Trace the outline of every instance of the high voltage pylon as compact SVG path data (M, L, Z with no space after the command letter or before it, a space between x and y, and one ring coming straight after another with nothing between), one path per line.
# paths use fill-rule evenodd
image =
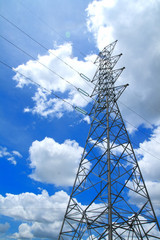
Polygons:
M101 239L110 240L123 239L121 240L152 239L160 239L160 228L142 175L131 143L121 114L117 102L118 99L128 85L115 86L115 83L123 69L113 70L114 67L121 55L111 56L117 41L116 41L106 47L99 55L96 60L98 68L93 79L95 86L92 95L96 99L90 114L92 121L84 150L75 180L74 184L58 239L61 240L79 239L88 240L99 240Z

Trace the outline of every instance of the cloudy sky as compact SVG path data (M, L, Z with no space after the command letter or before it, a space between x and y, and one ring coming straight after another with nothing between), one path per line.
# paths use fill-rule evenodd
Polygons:
M86 80L92 79L96 70L94 62L98 53L108 44L118 39L114 54L124 53L116 67L127 67L116 84L130 84L119 100L119 105L132 142L158 218L160 217L160 82L160 0L154 0L60 0L35 0L0 0L0 6L0 140L0 239L49 239L56 240L60 228L77 169L84 147L90 124L89 117L78 112L74 108L80 108L88 112L93 104L93 100L82 94L82 90L87 94L91 93L93 88L92 83Z

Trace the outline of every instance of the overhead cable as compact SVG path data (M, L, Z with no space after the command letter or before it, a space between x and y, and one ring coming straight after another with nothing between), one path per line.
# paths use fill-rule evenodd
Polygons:
M54 91L49 90L41 85L30 78L28 77L16 70L17 74L18 73L36 85L47 92L64 102L71 106L73 109L77 111L86 116L91 117L89 113L88 115L88 112L81 108L77 106L75 106L69 102L53 92ZM159 160L160 160L160 158L157 157L151 153L146 150L142 148L141 148L142 150L150 155L155 158ZM13 71L13 68L8 64L0 60L0 63L7 67ZM99 120L94 118L94 120L100 123L100 121ZM138 146L139 147L137 143L134 142L134 144ZM128 121L127 122L130 124ZM131 125L133 126L132 123Z
M32 10L31 10L27 7L24 5L24 1L23 4L21 0L21 4L24 8L25 10L26 8L29 13L30 11L30 14L37 18L40 22L47 26L51 31L55 33L62 39L66 42L66 40L55 28L54 29L52 25L52 27L46 22L37 14L33 13ZM80 47L75 46L78 44L74 44L73 48L77 50L79 51L77 52L79 52L81 56L86 57L86 54L83 53L79 48ZM95 65L93 61L89 60L91 63Z
M26 36L40 46L54 56L62 62L71 69L81 76L81 78L88 82L91 82L91 80L86 76L82 73L81 73L74 68L69 64L61 58L55 54L45 46L41 43L35 39L30 35L23 30L19 27L4 16L1 14L0 13L0 17L4 19L7 22L17 29Z
M85 96L90 98L95 101L97 101L85 91L83 89L79 88L64 78L59 74L53 70L49 68L44 64L37 60L30 54L25 51L21 48L19 47L15 44L0 34L0 37L15 47L19 50L24 53L35 61L37 62L47 69L60 78L69 84L76 89L79 93L84 95ZM150 124L151 127L153 127L152 123L146 119L134 110L132 109L128 106L119 100L119 102L127 108L138 116L140 117L149 124ZM87 101L82 95L81 95L84 100Z
M30 54L18 46L14 43L9 40L5 37L0 34L0 37L9 43L22 52L31 58L35 61L37 62L45 68L61 79L69 84L73 87L80 93L84 95L83 93L85 92L84 90L76 86L72 83L70 82L59 74L50 68L49 68L44 64L39 61ZM83 96L81 97L84 98L85 101L87 101ZM89 94L86 93L86 95L90 96L89 95Z
M141 115L131 108L119 100L120 103L128 109L134 113L145 121L152 127L153 127L152 123L146 119Z

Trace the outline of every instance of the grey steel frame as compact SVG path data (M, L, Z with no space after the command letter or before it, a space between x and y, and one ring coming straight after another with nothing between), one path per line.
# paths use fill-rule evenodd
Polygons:
M97 70L93 79L95 87L91 97L95 97L95 102L90 113L92 121L82 157L75 180L72 191L59 235L58 240L72 240L70 239L96 240L105 239L112 240L120 239L125 240L130 239L134 240L139 239L160 239L160 228L142 175L131 143L122 117L118 105L117 101L120 96L128 85L115 86L115 83L122 72L124 68L113 70L114 67L122 54L114 56L111 55L117 42L116 41L106 47L100 53L95 62L98 66ZM136 203L132 202L134 198L138 201Z

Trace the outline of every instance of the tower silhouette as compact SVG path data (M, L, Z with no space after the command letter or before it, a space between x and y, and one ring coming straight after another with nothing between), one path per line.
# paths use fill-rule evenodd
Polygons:
M93 91L92 96L95 100L90 114L91 124L84 150L73 187L58 239L61 240L80 239L87 240L98 240L102 239L113 240L120 239L124 240L149 239L160 239L160 229L150 198L143 178L130 140L121 114L117 102L118 99L128 85L115 86L116 81L120 75L124 68L114 70L114 67L122 54L114 56L112 54L117 41L116 41L106 47L99 54L96 60L98 67L93 80L95 87Z

